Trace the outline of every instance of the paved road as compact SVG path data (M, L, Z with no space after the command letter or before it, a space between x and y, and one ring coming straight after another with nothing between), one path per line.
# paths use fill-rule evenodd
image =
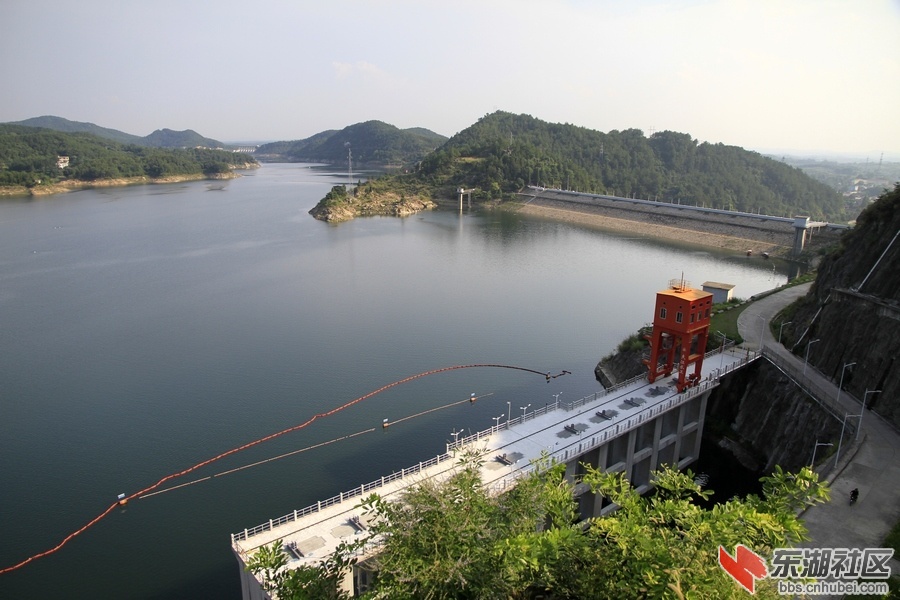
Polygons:
M889 530L900 518L900 434L875 413L867 410L863 416L859 442L854 443L844 440L840 460L836 466L833 461L820 470L832 484L832 498L830 502L812 507L803 514L803 519L812 539L801 546L825 548L856 548L879 547ZM777 342L762 320L771 321L778 311L806 293L812 284L804 284L786 289L750 304L738 318L738 328L746 346L757 349L761 338L764 346L802 369L804 360L792 354ZM818 388L828 390L833 398L837 398L837 385L809 365L805 374L816 381ZM860 415L862 403L845 391L840 394L840 404L847 415ZM855 488L860 490L859 500L854 506L849 506L849 491ZM895 556L891 563L893 574L900 574L900 563Z

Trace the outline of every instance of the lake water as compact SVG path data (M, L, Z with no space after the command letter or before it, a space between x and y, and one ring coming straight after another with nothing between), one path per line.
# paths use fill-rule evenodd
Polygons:
M599 389L592 368L625 337L651 320L656 292L674 278L735 283L735 295L744 298L786 282L783 264L503 213L470 214L436 210L406 218L364 218L334 226L317 221L306 213L343 175L307 165L268 165L224 184L204 182L85 191L57 197L0 201L0 533L0 569L48 549L105 510L119 493L132 494L171 474L232 448L294 425L400 378L447 366L492 363L572 375L552 380L519 370L488 368L453 370L397 386L309 427L228 457L170 484L185 483L374 427L374 432L140 500L115 511L55 553L0 577L0 598L240 598L237 565L230 551L229 535L441 453L453 430L487 429L499 415L561 399L577 399ZM467 398L473 392L487 397L381 429L379 424Z

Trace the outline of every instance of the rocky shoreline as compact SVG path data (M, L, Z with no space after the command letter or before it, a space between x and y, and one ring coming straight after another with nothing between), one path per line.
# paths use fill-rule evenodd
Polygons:
M361 216L383 216L406 217L424 210L430 210L436 208L437 204L430 199L423 196L411 196L390 192L366 193L363 198L350 194L334 195L335 190L308 212L316 219L331 223L339 223Z

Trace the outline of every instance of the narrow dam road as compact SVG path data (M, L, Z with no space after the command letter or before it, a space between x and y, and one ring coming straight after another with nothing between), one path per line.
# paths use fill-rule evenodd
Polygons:
M880 547L886 535L900 518L900 434L877 414L868 410L863 417L859 439L843 439L840 457L821 466L818 472L831 483L832 495L830 502L808 508L802 517L812 539L800 546L811 548L857 548ZM802 370L804 361L782 346L772 335L767 325L781 309L806 294L812 284L808 283L782 290L753 303L739 316L738 327L747 347L755 349L761 344ZM862 402L845 391L840 396L840 405L850 419L859 418ZM828 389L834 399L838 397L838 385L809 365L806 374L817 381L819 389ZM900 561L895 555L890 562L892 575L900 574ZM859 489L859 500L852 506L849 502L850 490Z

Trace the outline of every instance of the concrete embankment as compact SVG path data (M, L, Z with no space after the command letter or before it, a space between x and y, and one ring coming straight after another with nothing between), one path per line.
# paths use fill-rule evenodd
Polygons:
M594 205L567 201L565 195L543 191L538 197L532 194L521 194L523 202L517 211L527 214L653 238L659 238L721 249L758 254L765 252L773 256L787 257L792 249L794 232L792 226L745 219L739 220L729 216L697 213L685 214L676 206L662 203L650 205L637 205L599 200ZM835 239L832 235L818 235L811 249L829 243Z

